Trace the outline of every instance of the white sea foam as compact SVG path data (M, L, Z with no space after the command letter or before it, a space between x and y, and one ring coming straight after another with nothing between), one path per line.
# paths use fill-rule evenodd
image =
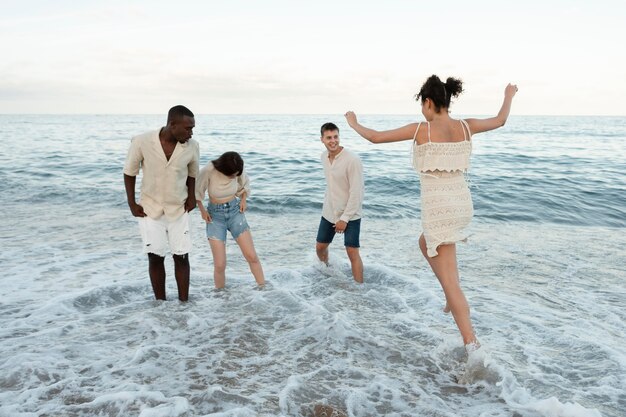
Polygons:
M75 131L67 137L55 132L50 140L18 145L15 165L29 167L21 172L1 171L4 209L22 218L3 225L0 290L0 416L217 416L310 415L315 405L328 404L352 416L609 417L620 417L626 408L625 285L623 265L626 236L621 228L556 224L475 219L472 240L458 248L462 285L468 298L481 349L467 359L452 317L441 312L444 302L441 288L416 247L420 222L414 217L418 191L410 189L413 173L397 178L395 173L408 168L391 161L392 151L375 155L363 144L364 164L374 168L368 190L372 196L362 227L361 250L365 266L365 285L354 283L341 241L332 244L329 268L315 260L314 244L321 189L310 178L322 179L315 140L302 146L307 155L276 161L276 154L264 153L266 148L279 149L270 137L245 161L254 180L248 219L269 284L258 290L237 245L228 240L227 288L219 292L212 288L210 253L198 215L192 216L193 238L191 297L188 303L177 302L172 260L167 258L167 302L154 302L135 222L125 205L120 170L128 140L117 136L81 148ZM294 180L304 190L296 196L267 181L269 173ZM504 166L496 164L494 177L504 182L496 192L507 193L506 178L497 173ZM288 177L288 165L296 163L304 178ZM271 162L273 167L254 177L254 166ZM390 190L373 180L386 171ZM266 206L255 212L255 198ZM247 143L233 138L234 149ZM498 151L481 149L478 156ZM394 200L398 207L382 204Z
M189 303L150 301L150 288L138 278L135 285L108 284L53 298L39 306L11 305L9 310L15 320L6 321L1 335L5 352L0 383L3 389L0 416L32 414L182 416L191 415L305 415L317 404L331 404L356 416L423 413L446 416L466 409L492 416L516 413L522 416L599 416L600 412L571 401L563 402L552 395L541 399L523 386L506 363L494 358L484 346L467 358L448 316L439 312L440 296L425 289L414 279L393 273L390 269L366 264L366 277L372 278L363 286L353 283L349 274L349 265L335 254L328 274L320 274L320 267L314 263L300 270L280 268L268 273L269 285L256 292L248 274L233 274L225 291L197 288Z

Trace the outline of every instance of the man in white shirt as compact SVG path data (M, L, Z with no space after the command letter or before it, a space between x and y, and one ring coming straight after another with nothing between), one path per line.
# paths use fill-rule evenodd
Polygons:
M124 181L128 204L133 215L138 218L139 226L145 252L149 260L149 273L155 298L161 300L166 300L164 261L168 244L173 257L179 300L184 301L188 300L190 268L188 254L191 249L190 222L188 212L196 208L195 183L199 166L199 143L191 139L195 125L194 114L187 108L179 105L169 109L166 127L134 137L131 143L124 168ZM138 205L135 198L136 177L139 173L143 169L140 200Z
M317 255L320 260L328 265L328 247L337 232L344 235L344 244L351 263L352 272L355 282L363 283L363 264L359 252L359 242L362 205L364 193L363 169L359 156L339 145L339 128L334 123L327 123L321 126L321 141L326 148L321 157L327 184L325 195L321 220L318 230L316 248Z

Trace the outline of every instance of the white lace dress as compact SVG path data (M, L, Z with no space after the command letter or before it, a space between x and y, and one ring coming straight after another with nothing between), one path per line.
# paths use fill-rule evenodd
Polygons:
M453 243L466 240L467 235L464 229L469 225L473 216L473 207L471 195L465 176L470 165L471 145L471 134L465 121L461 120L465 140L458 142L430 142L430 127L428 123L428 142L418 145L414 139L413 148L413 166L420 176L421 192L421 212L422 226L427 248L427 253L430 258L438 255L437 249L440 245ZM416 138L421 122L415 133Z

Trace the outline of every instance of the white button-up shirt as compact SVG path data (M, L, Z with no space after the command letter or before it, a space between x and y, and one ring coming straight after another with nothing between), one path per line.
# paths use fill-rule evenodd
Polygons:
M185 211L184 205L188 197L187 177L197 178L199 165L199 143L192 139L183 144L178 142L169 160L165 156L159 137L159 130L135 136L132 140L124 167L124 174L131 176L137 176L142 168L143 172L139 203L149 217L156 219L164 214L170 219L175 219L181 216Z
M322 215L325 219L334 224L340 220L346 222L361 218L362 212L362 204L364 196L364 188L363 169L359 156L344 148L335 157L332 163L329 158L328 151L324 151L321 156L323 166L327 184L324 201Z

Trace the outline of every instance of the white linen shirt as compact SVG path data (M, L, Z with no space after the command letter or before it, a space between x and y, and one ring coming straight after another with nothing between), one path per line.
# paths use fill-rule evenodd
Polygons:
M340 220L346 222L361 218L362 212L362 206L364 195L364 188L363 169L359 156L344 148L335 157L332 163L329 161L328 151L324 151L321 156L323 166L327 184L323 206L322 215L325 219L334 224Z
M150 218L156 219L165 214L168 219L175 220L185 212L185 203L188 197L187 177L197 178L199 165L199 145L197 141L191 139L185 143L178 142L169 160L165 156L159 137L160 130L156 130L133 137L128 153L124 168L124 174L137 177L141 169L143 173L141 184L140 199L139 203Z

